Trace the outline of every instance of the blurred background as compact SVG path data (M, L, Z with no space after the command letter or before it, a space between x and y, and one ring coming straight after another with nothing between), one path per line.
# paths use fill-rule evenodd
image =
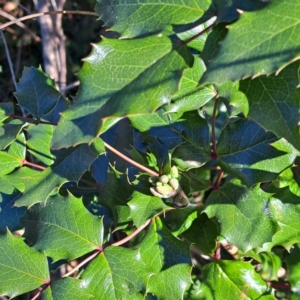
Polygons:
M15 90L14 75L17 83L21 76L24 67L37 67L41 66L46 73L55 81L57 88L65 94L75 94L79 83L76 75L79 71L83 63L82 58L86 57L91 51L91 43L99 42L102 28L102 22L98 20L96 16L91 16L79 14L57 14L24 21L24 22L7 27L0 36L0 102L15 101L13 94ZM34 13L48 11L65 10L94 12L94 8L96 0L24 0L14 1L0 0L0 25L4 24L8 22Z

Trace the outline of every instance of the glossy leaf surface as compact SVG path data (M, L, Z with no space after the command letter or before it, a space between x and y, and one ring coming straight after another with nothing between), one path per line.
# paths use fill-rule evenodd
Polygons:
M260 246L268 240L271 241L274 234L280 229L274 217L271 213L270 202L271 195L264 192L257 187L250 189L242 185L237 181L234 182L229 182L224 185L218 190L211 193L207 200L205 211L209 218L216 217L221 229L220 235L225 238L228 242L233 244L242 250L246 251Z
M59 195L50 197L46 204L39 203L31 207L27 212L22 221L25 226L25 237L30 245L39 251L43 252L55 261L62 259L72 260L96 249L102 246L103 238L103 234L102 219L89 213L82 203L82 200L69 194L66 198ZM81 224L79 228L77 224L79 220Z
M47 260L45 255L37 252L26 245L22 238L16 238L8 231L6 235L0 235L0 248L1 252L0 259L0 279L1 283L0 288L0 294L10 297L14 297L30 291L49 281L49 276Z

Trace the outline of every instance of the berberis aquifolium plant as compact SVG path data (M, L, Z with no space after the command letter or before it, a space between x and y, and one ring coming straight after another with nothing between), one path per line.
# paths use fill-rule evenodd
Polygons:
M300 141L299 128L300 0L241 1L207 0L140 1L98 0L95 9L109 30L116 32L116 38L102 37L85 60L79 75L80 85L77 95L68 100L56 90L54 83L40 68L26 67L14 93L19 106L8 103L1 103L0 167L0 295L14 297L36 290L32 299L125 299L201 299L205 300L272 299L300 299L300 208L299 169ZM75 260L78 266L58 277L56 270ZM18 238L14 232L24 228L24 235ZM20 115L20 106L27 116Z

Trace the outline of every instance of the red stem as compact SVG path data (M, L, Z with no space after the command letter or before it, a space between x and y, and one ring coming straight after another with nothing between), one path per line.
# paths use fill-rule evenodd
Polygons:
M188 39L182 42L182 44L187 44L194 40L195 39L200 36L204 33L210 29L211 29L214 24L213 22L212 24L202 30L202 31Z
M267 282L268 285L275 289L289 289L290 291L291 287L290 283L286 282Z
M141 170L146 172L152 176L156 176L156 177L160 176L160 174L140 164L136 162L124 155L120 152L105 142L104 143L105 147L107 148L124 160L136 167L140 169Z
M217 190L219 188L223 174L224 174L224 171L221 170L218 174L218 176L215 183L213 187L213 189Z
M138 228L132 233L123 239L119 241L112 244L110 245L113 246L119 246L123 244L124 244L130 240L140 232L146 227L149 225L152 219L148 219L150 220L147 220L147 222Z
M214 109L213 108L212 123L212 151L211 158L216 159L217 157L216 141L215 128L216 116L218 104L219 99L218 96L217 96L215 100Z
M67 277L69 276L79 269L84 265L93 259L100 254L103 250L104 249L100 248L98 250L84 260L75 267L69 272L63 275L62 277Z

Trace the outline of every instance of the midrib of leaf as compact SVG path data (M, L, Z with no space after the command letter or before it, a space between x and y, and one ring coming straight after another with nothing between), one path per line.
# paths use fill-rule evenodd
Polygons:
M245 54L250 52L254 49L255 49L260 46L266 42L270 40L275 36L278 35L283 32L300 24L300 21L296 22L298 23L292 25L292 26L285 27L283 30L279 31L278 31L271 36L263 40L259 43L259 42L251 48L252 47L248 47L245 52L240 52L238 56L236 56L233 60L239 59L241 57Z
M36 99L38 99L38 94L35 87L34 80L33 82L31 78L30 77L30 81L33 87L35 94ZM36 101L37 107L36 116L39 117L39 101Z
M251 145L251 147L236 151L235 152L231 152L227 154L223 154L217 157L220 158L221 158L225 156L228 156L240 153L241 152L249 150L250 151L254 152L254 151L250 149L254 147L255 147L261 144L263 144L276 138L275 137L271 138L267 140L262 141L253 145Z
M246 299L246 296L248 299L248 295L238 286L231 280L223 270L220 265L218 265L220 270L221 270L224 275L224 277L226 277L229 282L230 280L230 282L234 287L238 288L238 289L244 296L244 297L240 299Z
M0 262L0 266L2 266L6 268L8 268L12 270L17 271L17 273L20 273L25 274L30 277L35 278L41 281L42 281L44 280L40 278L31 274L16 268L17 267L13 267L6 265L5 265L1 263Z
M66 231L64 232L72 233L73 236L78 237L82 240L87 242L89 244L93 246L100 246L102 245L97 245L84 238L76 233L73 232L68 229L61 227L59 225L43 221L44 224L50 225L58 228L62 230L60 231ZM78 225L78 223L75 224Z

